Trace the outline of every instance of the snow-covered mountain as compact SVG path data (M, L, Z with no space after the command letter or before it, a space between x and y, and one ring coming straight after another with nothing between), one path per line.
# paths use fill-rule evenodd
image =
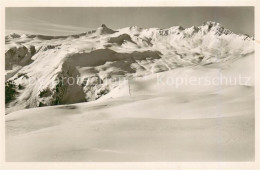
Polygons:
M179 26L164 29L154 28L144 29L136 27L130 27L113 30L104 25L96 30L76 35L64 36L27 35L9 34L6 38L6 94L7 98L5 122L6 128L6 161L11 162L66 162L114 162L156 162L160 161L175 162L181 161L188 162L194 161L223 162L255 161L255 105L254 74L254 43L253 38L246 35L238 35L214 22L207 22L201 26L186 29ZM177 84L177 80L194 82ZM50 107L39 107L37 106L59 105ZM74 82L80 77L84 81ZM64 80L63 84L56 80ZM209 78L210 83L203 78Z
M83 102L96 100L102 98L118 88L122 79L132 79L147 76L151 74L172 70L178 68L194 66L214 66L214 64L232 62L238 59L246 57L254 53L254 43L253 38L246 35L236 34L217 23L213 22L207 22L200 26L195 26L188 28L184 28L180 26L175 26L167 29L153 28L143 29L136 26L113 30L103 24L95 30L76 35L62 36L30 35L26 34L20 35L13 33L5 37L6 44L5 57L6 81L12 81L16 86L17 92L12 100L6 104L7 109L7 113L17 110L41 106L64 104ZM82 79L79 83L72 83L79 77ZM66 80L62 84L57 81L62 79Z

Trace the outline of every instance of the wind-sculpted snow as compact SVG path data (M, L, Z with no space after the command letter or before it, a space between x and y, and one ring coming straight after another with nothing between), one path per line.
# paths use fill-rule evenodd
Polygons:
M6 51L5 55L6 61L6 81L11 81L23 88L17 89L18 92L15 99L6 105L7 109L7 113L21 109L42 106L82 102L96 100L103 96L108 95L112 90L117 90L119 86L119 79L130 79L147 76L155 73L172 70L178 68L197 66L207 67L211 65L232 62L254 54L254 43L253 38L246 35L238 35L214 22L207 22L200 26L195 26L188 28L184 28L180 26L175 26L167 29L151 28L145 29L134 26L115 30L110 29L104 24L96 30L90 31L76 35L62 36L32 35L24 34L25 35L11 34L5 37L6 45ZM79 76L83 81L79 83L70 83L72 79L77 79ZM65 84L58 84L60 79L66 80Z

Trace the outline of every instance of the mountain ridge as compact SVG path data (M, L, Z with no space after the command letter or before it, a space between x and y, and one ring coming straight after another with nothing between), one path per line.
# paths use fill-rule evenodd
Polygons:
M209 21L198 27L194 26L189 28L184 28L180 26L176 26L165 29L153 28L145 29L135 26L114 30L109 28L103 24L97 30L75 35L63 36L27 35L12 34L6 37L6 47L5 51L6 65L6 81L11 81L24 88L18 89L14 100L6 104L7 112L34 107L61 104L75 103L81 101L91 101L96 100L112 91L118 87L118 77L130 78L141 77L160 72L169 71L180 67L193 66L206 66L218 63L223 63L245 57L254 53L254 46L253 37L236 34L229 30L224 28L218 23ZM56 79L61 79L67 76L75 77L83 77L84 83L70 86L68 82L62 85L54 81ZM44 83L35 81L34 83L28 82L30 79L37 80L43 79ZM76 92L78 94L79 98L75 97ZM42 93L49 92L47 96ZM70 100L68 96L74 96Z
M23 36L27 36L31 37L38 36L45 36L52 37L63 38L71 36L80 36L96 32L100 31L98 30L106 29L106 31L113 33L117 32L117 30L126 29L128 28L131 29L147 30L150 28L143 28L136 26L132 26L126 27L119 29L113 30L109 28L104 24L103 23L100 27L95 30L93 30L77 34L67 35L59 36L55 36L39 34L23 34L21 35L14 32L9 34L4 37L7 38L20 38ZM153 29L163 30L167 30L176 29L176 28L183 31L184 30L188 29L189 30L193 28L194 30L199 29L204 26L213 27L217 27L222 30L223 30L223 32L236 34L228 29L223 27L220 23L212 21L207 21L202 24L203 25L197 26L193 26L185 28L181 26L174 26L167 28L155 28ZM240 35L250 37L254 37L252 36L245 34L237 34Z

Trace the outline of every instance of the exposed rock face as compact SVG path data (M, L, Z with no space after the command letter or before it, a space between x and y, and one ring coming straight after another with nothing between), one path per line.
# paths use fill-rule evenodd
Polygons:
M33 61L31 60L32 56L36 53L35 47L33 46L31 46L27 47L22 45L17 47L18 46L13 47L6 51L5 56L5 69L7 70L11 70L14 65L24 66L29 64Z
M76 77L80 75L78 71L74 65L68 62L64 62L64 64L62 66L62 71L57 75L57 79L59 80L55 87L55 89L52 89L53 93L51 97L50 103L45 103L43 104L49 105L68 104L84 102L86 101L85 96L85 94L81 85L76 82Z
M127 34L122 34L116 37L111 37L108 42L111 43L116 43L118 45L122 45L123 43L128 41L129 42L134 43L136 42L132 41L131 37Z

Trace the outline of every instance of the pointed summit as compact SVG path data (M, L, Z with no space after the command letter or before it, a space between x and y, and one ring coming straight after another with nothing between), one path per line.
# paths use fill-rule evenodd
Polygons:
M211 21L207 21L203 23L203 25L216 26L221 26L221 24L217 22Z
M206 28L208 32L212 32L216 35L220 35L219 36L223 34L227 35L228 34L232 34L233 32L223 27L220 23L212 21L209 21L205 22L202 26L202 27L206 27Z
M112 34L116 32L116 31L113 30L109 28L104 24L102 24L101 27L98 28L96 32L96 33L100 35L107 34Z
M22 37L18 34L16 33L12 33L8 35L7 34L6 38L11 38L12 39L14 38L18 38Z
M107 26L104 24L102 24L101 27L105 28Z

